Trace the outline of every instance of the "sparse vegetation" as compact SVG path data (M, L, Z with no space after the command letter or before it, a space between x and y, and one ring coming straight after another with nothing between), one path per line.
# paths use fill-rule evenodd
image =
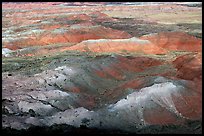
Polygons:
M155 5L138 3L114 3L110 2L92 3L87 2L47 3L10 3L2 3L2 103L2 126L5 134L32 134L36 133L40 135L49 134L60 134L64 135L71 134L117 134L174 133L189 133L196 134L202 132L202 99L201 95L202 91L202 29L202 14L200 5L183 6L179 3L159 3Z

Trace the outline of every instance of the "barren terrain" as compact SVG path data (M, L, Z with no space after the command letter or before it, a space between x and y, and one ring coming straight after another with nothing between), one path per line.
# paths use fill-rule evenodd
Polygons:
M141 3L81 2L66 2L12 3L2 3L2 126L5 134L48 134L52 133L61 134L110 134L167 133L198 134L202 133L202 12L202 3Z

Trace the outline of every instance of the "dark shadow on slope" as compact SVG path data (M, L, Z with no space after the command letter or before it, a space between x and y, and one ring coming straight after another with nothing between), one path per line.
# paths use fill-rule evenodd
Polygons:
M109 134L113 134L111 135L118 134L202 134L202 121L188 121L187 123L181 126L182 125L168 125L160 126L154 125L141 129L136 130L136 132L134 133L129 133L124 131L111 129L103 129L91 128L87 128L86 125L81 125L80 128L77 128L69 125L63 124L58 125L56 124L49 127L32 127L27 130L17 130L9 128L3 128L2 131L3 132L2 134L6 136L10 135L14 135L18 136L27 135L27 136L32 135L44 135L42 136L49 135L91 135L100 135L105 134L103 135Z

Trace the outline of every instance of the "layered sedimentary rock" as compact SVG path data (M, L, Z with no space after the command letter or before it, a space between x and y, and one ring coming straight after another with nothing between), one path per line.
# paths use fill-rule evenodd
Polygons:
M78 58L65 58L69 65L62 64L62 66L39 73L29 77L22 78L15 76L4 76L3 81L3 111L12 115L3 115L4 127L8 126L17 129L23 129L28 128L32 125L39 126L49 126L55 124L60 124L64 123L78 127L84 124L84 119L88 120L87 127L108 128L124 130L130 132L135 132L135 127L140 128L146 127L150 125L158 125L181 124L188 120L198 120L202 118L201 109L201 97L200 92L196 86L196 82L184 80L182 78L178 79L165 78L159 75L168 72L174 75L174 68L161 70L161 68L168 64L164 62L146 57L137 57L109 56L105 57L87 60ZM80 62L81 67L74 65L70 66L70 64ZM17 113L24 115L19 117ZM11 122L15 119L15 124ZM58 61L62 63L59 59Z
M145 36L140 37L140 39L148 40L157 45L160 47L170 50L175 51L191 51L198 52L202 51L202 43L201 39L194 37L183 32L162 32L164 33L152 34Z
M131 36L127 33L122 31L116 30L109 28L107 28L100 26L83 27L82 25L78 26L73 26L69 29L64 28L57 29L50 31L46 31L42 30L41 34L33 35L27 37L27 38L15 40L10 42L5 42L3 43L5 48L12 49L17 49L13 47L15 47L20 48L32 46L40 46L52 44L63 43L78 43L84 40L93 39L102 39L106 38L109 39L130 38Z
M197 13L197 9L177 5L131 6L103 6L103 2L96 7L95 3L33 3L21 4L9 3L3 5L2 44L3 42L2 55L2 122L3 128L7 129L11 128L19 130L32 128L36 126L52 128L53 125L59 125L66 124L77 128L82 127L110 130L119 130L128 133L139 133L146 128L148 132L152 132L152 125L159 128L156 133L163 131L163 128L170 128L169 133L175 132L181 128L182 133L197 132L201 133L202 129L202 81L202 52L201 54L202 44L201 39L194 37L183 32L161 32L171 28L170 24L166 29L160 29L165 26L155 27L161 18L165 18L166 14L174 15L175 10L187 13L188 10ZM197 24L185 24L190 26L197 31ZM172 26L176 29L184 25L180 24L177 26ZM152 20L149 14L155 13ZM152 32L156 32L156 34L144 35ZM193 121L197 121L198 125L192 123ZM73 7L73 5L81 5L78 7ZM132 16L125 16L129 14L130 12ZM150 32L151 28L156 30ZM86 7L91 4L93 7ZM173 124L173 128L168 126ZM165 11L164 15L160 12ZM191 122L190 128L188 122ZM136 14L137 18L133 18Z
M113 52L117 53L118 52L138 52L148 54L164 54L167 52L166 50L159 47L146 40L142 40L135 38L132 38L128 39L117 39L109 40L104 39L96 40L92 40L84 41L74 46L64 49L65 50L75 50L95 52Z
M173 60L173 64L178 70L177 76L183 79L189 80L193 80L194 78L198 78L202 79L202 57L201 53L198 53L194 54L189 54L178 57L174 62Z

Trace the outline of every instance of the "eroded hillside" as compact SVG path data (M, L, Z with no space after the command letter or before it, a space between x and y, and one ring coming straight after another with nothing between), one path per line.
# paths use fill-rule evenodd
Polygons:
M202 133L202 127L202 36L201 7L189 6L178 4L138 5L116 5L103 2L99 3L53 3L3 3L2 10L2 78L2 123L4 132L8 134L13 133L31 133L36 127L45 128L41 133L56 132L59 128L62 134L72 134L77 131L83 133L194 133Z

